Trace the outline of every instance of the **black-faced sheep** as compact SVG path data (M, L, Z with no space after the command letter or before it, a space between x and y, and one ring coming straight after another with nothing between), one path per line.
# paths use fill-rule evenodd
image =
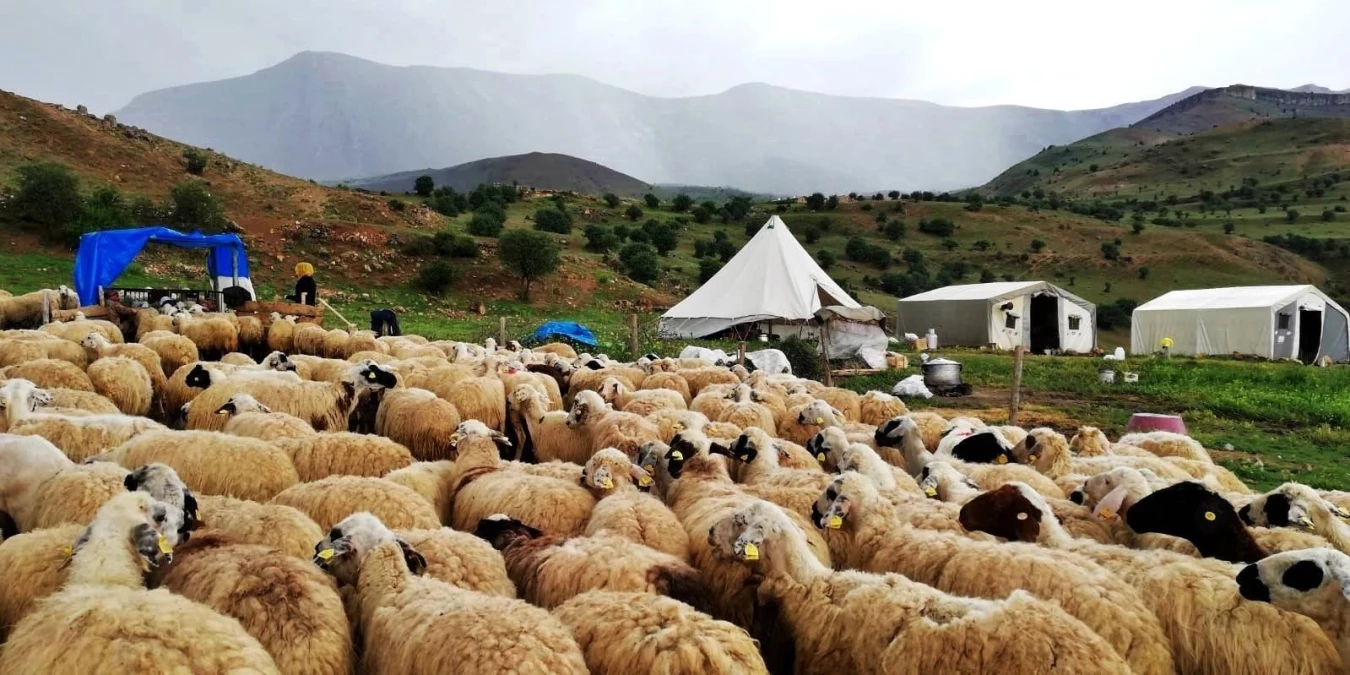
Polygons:
M1350 618L1346 615L1350 607L1350 557L1339 551L1319 548L1280 553L1246 566L1236 577L1241 595L1249 601L1266 602L1286 611L1303 615L1317 622L1336 647L1344 663L1350 663Z
M315 561L332 571L341 583L354 588L356 620L363 637L362 669L368 673L388 675L436 675L449 672L469 672L496 675L511 672L532 672L585 675L587 670L580 650L566 629L546 612L520 601L465 590L422 575L427 562L410 544L401 540L369 513L357 513L341 522L316 546Z
M391 372L375 364L347 364L347 375L342 382L288 382L232 377L221 383L211 385L196 398L187 418L188 429L217 430L223 428L225 420L215 412L232 396L239 393L247 393L274 411L285 412L308 422L317 431L347 431L349 419L359 402L358 394L364 391L395 386L396 378Z

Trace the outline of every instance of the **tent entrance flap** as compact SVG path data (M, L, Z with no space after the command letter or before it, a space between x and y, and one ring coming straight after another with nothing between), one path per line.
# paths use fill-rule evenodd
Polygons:
M1047 351L1060 349L1059 312L1059 297L1049 294L1038 294L1031 297L1028 325L1030 329L1030 348L1033 353L1043 353Z
M1298 330L1299 337L1298 344L1298 360L1304 363L1310 363L1316 360L1321 349L1323 316L1322 311L1300 309L1298 319L1299 323Z

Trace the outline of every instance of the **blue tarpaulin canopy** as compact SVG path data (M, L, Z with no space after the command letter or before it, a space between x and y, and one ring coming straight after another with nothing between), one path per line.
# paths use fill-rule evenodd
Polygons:
M249 271L244 242L235 234L204 235L197 231L187 234L164 227L135 228L95 232L82 235L74 266L74 285L82 306L98 304L98 288L110 286L148 243L152 242L190 249L209 249L207 260L208 275L215 281L223 278L247 280Z
M533 339L540 342L545 342L555 338L562 337L584 345L593 347L598 345L596 338L589 329L577 323L568 321L549 321L540 326L533 335Z

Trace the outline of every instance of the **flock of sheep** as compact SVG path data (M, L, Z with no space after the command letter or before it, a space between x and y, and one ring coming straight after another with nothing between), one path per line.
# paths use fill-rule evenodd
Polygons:
M0 675L43 672L422 673L1337 673L1350 664L1350 496L1291 484L1257 495L1189 437L1159 432L1110 439L1088 426L1072 437L908 410L901 400L876 391L863 395L782 374L649 355L629 364L551 344L531 350L332 330L274 315L270 324L226 314L138 312L126 325L83 319L37 326L26 298L0 295L0 422Z

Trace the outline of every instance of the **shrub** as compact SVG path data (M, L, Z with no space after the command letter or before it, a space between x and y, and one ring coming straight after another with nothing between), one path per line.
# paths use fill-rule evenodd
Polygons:
M635 243L650 243L650 236L647 231L640 229L633 229L628 232L628 240Z
M701 224L705 224L710 222L713 213L701 205L693 208L691 213L695 222Z
M563 235L570 234L572 227L572 220L569 214L556 208L547 207L536 210L534 217L534 229L539 231L550 232Z
M613 225L613 230L615 235L619 240L620 243L628 239L632 231L629 227L621 223Z
M1114 241L1110 242L1103 242L1100 247L1101 253L1104 259L1112 261L1118 260L1120 257L1120 244Z
M411 237L401 248L402 253L409 256L425 256L437 253L438 249L433 237L420 235Z
M621 203L621 199L616 195L612 193L605 193L602 198L603 200L609 208L616 208Z
M1321 217L1322 222L1329 222L1335 220L1335 213L1332 209L1327 209L1322 212Z
M216 232L222 229L226 221L218 200L208 191L204 182L194 180L180 183L171 189L170 197L172 204L172 222L179 226L195 228L207 233Z
M824 205L827 210L832 210L836 209L839 203L839 199L837 195L832 195L828 197Z
M603 253L617 248L621 241L612 229L598 224L591 224L586 227L584 233L587 240L586 249L594 252Z
M1232 234L1235 229L1234 223L1230 222L1226 222L1223 226L1223 230L1225 234Z
M1138 278L1141 280L1147 280L1150 273L1149 267L1145 266L1138 269Z
M1299 213L1294 209L1291 208L1286 210L1285 216L1286 222L1290 223L1294 223L1299 217Z
M828 270L836 263L836 257L830 250L822 249L817 253L816 258L820 266L824 270Z
M792 368L792 374L799 378L820 380L822 366L817 343L793 336L781 341L775 346L783 352Z
M861 211L867 212L872 210L872 204L864 202L860 207Z
M456 196L451 192L443 192L439 190L426 202L429 207L440 214L453 218L458 216L461 212Z
M626 275L630 278L641 283L648 284L656 280L660 275L659 259L656 249L650 245L641 243L633 243L624 247L618 254Z
M954 232L955 227L951 220L943 218L934 218L930 220L920 220L918 227L919 231L924 233L943 238L950 237Z
M636 204L630 204L623 214L631 221L636 221L644 215L643 210Z
M996 281L997 277L993 273L986 269L982 269L980 275L980 283L991 283Z
M892 241L897 241L905 236L906 230L906 226L903 220L896 219L886 223L884 230L884 234L886 238Z
M17 191L12 203L15 210L20 217L39 224L55 227L70 223L79 215L82 205L78 180L65 165L55 163L35 163L22 166L17 171Z
M807 208L813 211L819 211L824 208L826 199L823 193L817 192L808 196L805 201Z
M443 231L437 233L433 238L437 253L441 255L459 258L477 258L480 252L476 242L472 238Z
M694 243L694 254L696 258L712 257L716 255L715 244L714 240L704 239L697 239Z
M425 198L431 196L435 187L433 178L429 175L423 175L415 178L414 191L418 196Z
M387 202L387 206L392 210L396 212L403 212L406 208L406 203L398 199L390 198Z
M1111 330L1117 327L1128 327L1131 322L1131 315L1137 304L1134 300L1127 298L1119 298L1114 303L1099 305L1097 315L1097 327L1104 330Z
M643 227L649 237L650 242L660 255L667 255L678 247L679 238L678 233L671 225L652 220Z
M689 210L693 204L693 199L686 194L681 193L676 195L672 200L672 210L676 212L684 212Z
M648 209L657 209L660 204L660 199L651 193L646 193L643 198Z
M1144 222L1140 221L1135 221L1132 225L1132 229L1133 233L1137 235L1142 233L1145 228Z
M189 148L182 153L186 161L186 169L188 173L199 176L203 174L208 164L208 158L199 151L194 148Z
M711 279L717 272L721 270L724 264L715 258L701 258L699 261L699 279L700 283L705 283Z
M543 233L527 230L513 230L501 235L498 246L498 256L504 267L514 274L522 283L520 297L525 302L529 302L531 287L534 281L553 273L560 264L559 248L554 239Z
M446 261L436 260L428 263L419 270L415 282L417 287L433 295L439 295L459 280L461 274L459 270Z
M956 240L949 238L942 240L941 244L945 250L949 251L953 251L959 248L959 244Z
M738 249L729 239L723 238L714 241L714 246L716 250L717 257L724 263L730 260L737 253Z
M804 240L809 244L814 244L818 242L823 233L817 226L812 225L807 227L803 233Z
M467 227L469 233L476 236L491 237L498 237L504 228L505 222L505 212L501 207L491 203L485 203L475 211Z
M892 190L888 193L888 197L892 200L896 200L900 198L901 194L898 190Z

